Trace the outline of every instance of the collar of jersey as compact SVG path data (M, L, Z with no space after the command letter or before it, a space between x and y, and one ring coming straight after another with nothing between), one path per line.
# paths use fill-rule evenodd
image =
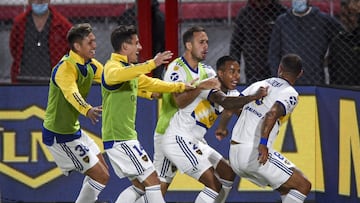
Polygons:
M112 53L111 56L111 60L119 61L123 62L128 63L128 59L126 55L122 55L117 53Z
M85 59L75 52L71 50L70 49L69 55L76 63L81 65L85 65L91 62L91 59L85 62Z

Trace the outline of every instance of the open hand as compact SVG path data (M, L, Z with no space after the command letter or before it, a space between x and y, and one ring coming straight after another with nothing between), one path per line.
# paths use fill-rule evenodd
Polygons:
M165 52L161 52L155 55L154 59L156 66L157 67L163 64L166 64L170 62L168 61L172 58L173 54L171 51L163 51Z
M102 114L102 106L96 106L98 107L93 107L87 112L87 116L92 122L92 124L97 124L95 123L99 122L99 120Z
M267 96L268 92L268 88L270 87L266 86L268 87L260 87L257 91L255 95L257 99L260 99L266 96Z
M263 145L264 144L259 144L258 149L259 155L258 157L259 163L264 165L267 162L268 158L268 150L267 146Z
M197 87L204 90L213 89L215 89L220 90L221 84L218 79L219 78L212 78L208 79L200 81L200 82Z
M220 141L228 135L228 130L226 129L217 128L215 131L215 135L217 139L218 140Z

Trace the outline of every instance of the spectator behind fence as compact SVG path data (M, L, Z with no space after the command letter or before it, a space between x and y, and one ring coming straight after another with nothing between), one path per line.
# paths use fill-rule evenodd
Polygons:
M11 68L11 79L12 83L48 83L52 67L60 60L62 56L68 52L69 48L66 38L67 31L71 28L72 24L63 16L52 7L49 7L50 3L50 0L28 0L28 8L26 11L15 17L10 36L10 50L13 60Z
M165 18L164 14L159 8L159 2L156 0L152 0L151 6L152 12L152 53L154 57L157 53L163 52L165 49ZM133 25L137 26L138 25L137 20L137 9L135 5L134 6L125 11L118 19L118 25ZM153 70L152 73L152 77L158 78L162 78L162 77L164 70L164 65L160 65L160 66Z
M278 16L286 11L286 8L279 3L278 0L249 0L246 6L240 10L235 21L234 28L230 45L230 55L240 61L242 53L245 61L245 72L247 84L250 84L257 81L272 76L267 62L267 53L272 29L275 21Z
M333 17L320 11L319 8L310 6L308 0L292 0L292 8L277 18L275 25L272 31L269 50L269 63L273 76L277 75L277 70L281 57L289 53L294 53L299 55L303 60L304 76L298 80L297 84L309 84L313 85L320 84L325 84L325 73L324 69L325 55L331 41L342 29L341 24Z
M360 6L360 0L347 0L342 6L342 10L340 15L340 19L341 19L346 28L346 31L339 33L332 42L329 49L328 64L330 80L330 84L339 85L343 85L360 86L360 80L359 82L360 72Z

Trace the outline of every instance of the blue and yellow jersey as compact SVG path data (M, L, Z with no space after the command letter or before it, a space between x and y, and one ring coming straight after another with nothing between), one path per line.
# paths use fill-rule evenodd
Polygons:
M70 135L75 133L80 130L80 125L77 117L81 114L85 116L89 109L93 108L85 100L94 81L100 83L101 79L101 74L103 69L103 65L95 59L90 59L89 61L85 61L81 56L71 50L67 56L66 54L53 69L51 74L51 78L49 86L48 102L44 122L44 128L54 133L66 135Z
M146 95L149 92L181 92L185 90L185 83L170 83L157 79L149 77L143 74L149 73L152 69L156 68L154 60L150 60L144 63L136 64L136 65L128 63L128 60L126 56L115 53L113 53L110 59L105 65L102 77L102 98L103 112L102 117L103 121L102 126L102 136L105 149L112 146L112 141L129 140L137 139L137 134L135 130L136 106L137 100L137 96L145 92Z

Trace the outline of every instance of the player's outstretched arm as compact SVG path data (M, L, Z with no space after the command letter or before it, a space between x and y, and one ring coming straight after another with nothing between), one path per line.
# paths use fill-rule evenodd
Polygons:
M241 96L235 97L231 96L226 96L223 92L219 91L217 91L213 93L209 96L209 100L213 102L217 103L224 107L226 109L237 109L241 108L246 104L254 100L260 99L263 97L267 96L267 91L268 87L260 87L255 94L246 96Z

